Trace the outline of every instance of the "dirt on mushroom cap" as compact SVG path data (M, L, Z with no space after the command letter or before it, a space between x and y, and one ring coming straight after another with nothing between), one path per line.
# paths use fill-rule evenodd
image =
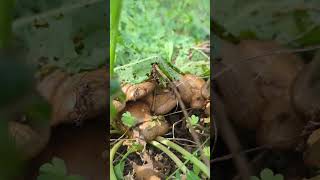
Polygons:
M39 93L47 98L53 108L53 115L51 124L55 126L61 123L73 123L76 121L80 121L94 117L104 112L107 107L106 100L108 98L106 89L107 89L108 76L105 68L103 68L93 71L85 72L78 74L66 76L63 72L55 72L50 75L39 83L38 88ZM47 89L51 87L55 89L47 93Z
M314 115L318 113L320 111L320 107L319 82L319 76L320 56L320 52L318 52L313 59L311 63L307 64L305 67L298 76L293 86L292 97L293 95L292 100L295 107L298 112L302 114L306 117L306 120L314 119ZM318 120L315 121L319 121L319 118Z
M150 107L145 103L143 102L137 101L139 102L131 102L127 103L126 107L123 111L123 113L125 112L130 112L130 113L136 120L137 127L133 127L135 128L133 130L123 124L119 121L117 121L118 126L123 132L127 132L129 136L133 137L131 138L136 138L144 140L148 142L154 139L158 136L161 136L168 132L169 128L169 126L167 122L163 119L154 119L151 115ZM136 129L136 134L132 131ZM122 113L120 113L120 117L121 115Z
M223 95L229 116L240 126L255 130L259 124L260 120L260 114L265 109L266 105L276 99L280 98L289 103L290 97L291 87L297 75L303 66L302 60L293 54L272 55L263 57L256 57L254 61L246 62L247 61L238 62L238 60L249 58L264 54L276 49L285 49L273 41L257 41L250 40L246 41L242 41L239 45L234 45L223 41L221 49L222 62L220 62L220 69L231 67L232 66L230 70L218 77L216 79L219 89Z

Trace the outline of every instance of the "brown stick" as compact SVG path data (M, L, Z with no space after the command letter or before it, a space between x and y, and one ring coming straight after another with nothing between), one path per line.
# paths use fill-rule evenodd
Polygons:
M252 172L247 160L240 152L241 148L239 141L226 115L223 103L221 101L217 95L214 96L215 100L215 104L214 102L215 108L213 109L217 112L215 113L214 113L216 118L215 118L219 124L219 126L220 132L224 141L228 147L231 153L236 167L240 176L243 180L247 180L250 179Z

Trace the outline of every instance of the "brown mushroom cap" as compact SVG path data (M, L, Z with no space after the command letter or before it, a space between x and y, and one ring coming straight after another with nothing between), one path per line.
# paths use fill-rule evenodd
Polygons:
M261 95L262 96L268 99L283 97L290 99L291 86L297 76L304 65L302 59L292 53L282 53L274 55L270 55L258 58L245 64L249 65L252 76L252 79L258 84ZM271 51L280 50L288 50L280 45L274 41L267 41L245 40L240 43L239 46L240 50L244 57L252 57L262 55L267 53Z
M123 111L124 107L125 109L126 103L125 102L123 103L119 102L121 101L116 100L112 100L112 102L115 108L118 113L122 111Z
M176 82L175 83L178 89L182 99L185 103L190 105L190 107L196 109L200 109L204 107L205 105L205 99L202 95L202 89L205 85L207 83L201 78L195 75L190 74L186 74L186 75L181 76L180 80Z
M23 124L15 121L9 121L9 133L14 140L18 150L22 152L22 157L27 160L31 159L40 153L48 143L50 135L50 128L49 126L45 127L45 126L38 127L38 128L33 126L33 127L27 124Z
M320 110L320 75L319 71L320 65L320 51L315 57L312 62L305 67L298 76L294 84L293 89L292 96L293 103L298 112L307 116L307 120L311 119L314 113L319 112Z
M308 166L315 167L319 167L320 165L320 154L319 156L320 148L320 129L316 129L309 137L307 143L307 148L305 152L304 153L304 161Z
M154 90L155 86L155 82L153 81L147 81L139 84L125 84L122 86L122 90L126 96L126 100L129 101L135 101L144 97Z
M283 98L288 102L290 98L291 86L299 72L303 66L303 61L293 54L274 54L262 57L258 57L260 55L264 55L275 50L281 50L285 49L275 42L273 41L263 41L247 40L242 42L238 45L233 45L226 42L222 43L221 48L222 61L220 67L232 67L231 71L228 71L216 78L218 86L223 96L228 113L235 122L243 127L255 130L260 123L260 115L263 111L266 105L273 101L274 99ZM253 57L257 57L252 60L248 61L238 62L240 60L244 60Z
M208 100L210 99L210 80L209 82L203 85L201 89L201 94L203 97L204 98Z
M136 179L139 180L159 180L161 179L160 176L159 172L155 171L152 167L151 168L148 164L140 166L135 164L133 164L133 169L135 170L136 174Z
M123 125L119 120L118 123L119 129L123 131L123 132L127 132L129 136L132 136L132 138L142 138L147 142L154 140L157 136L161 136L168 132L169 128L169 126L167 122L163 118L161 121L153 120L153 118L150 111L150 106L145 103L140 101L135 101L137 102L131 102L127 103L126 108L122 111L125 112L130 112L131 115L136 119L138 126L133 129L140 133L137 134L132 132L127 126Z
M147 103L150 107L152 112L156 115L163 115L169 112L175 107L177 106L177 101L175 96L172 91L165 90L163 89L158 89L160 90L156 90L155 93L151 93L148 95L143 99L142 100Z
M107 81L108 77L105 68L103 68L93 71L80 73L75 75L66 77L60 73L57 72L52 74L42 82L41 81L38 87L38 91L46 97L47 97L53 107L52 127L62 123L71 123L75 121L79 121L91 118L96 116L104 112L107 107L106 101L108 97L106 89L108 88ZM46 92L47 88L55 87L55 90L50 93L52 94ZM49 82L49 80L54 80L53 82ZM52 76L57 76L56 78ZM50 87L44 86L46 85Z
M295 112L293 108L289 103L285 101L280 99L281 100L274 100L265 110L262 115L262 121L260 126L257 131L257 141L259 145L270 145L274 148L279 149L293 149L298 142L299 138L298 137L302 132L304 126L304 122Z
M262 110L264 106L264 99L261 97L251 76L250 69L248 65L244 63L240 63L229 71L227 71L215 78L216 82L218 88L221 93L226 109L226 111L231 120L232 120L238 125L245 128L255 130L259 123L260 117L259 115ZM222 61L216 63L216 73L220 72L231 65L235 64L241 57L240 50L237 46L232 44L225 41L222 41L220 49L220 53Z
M68 79L68 74L60 70L56 70L47 76L42 79L37 85L37 89L38 91L46 100L51 101L56 92L59 87L63 82L67 77Z

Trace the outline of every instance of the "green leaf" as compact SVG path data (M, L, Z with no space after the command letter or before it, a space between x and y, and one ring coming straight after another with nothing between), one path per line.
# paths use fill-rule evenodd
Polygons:
M135 117L132 116L130 112L126 112L122 114L122 116L121 120L123 124L130 128L131 127L132 127L136 124L136 120Z
M63 160L56 157L54 157L51 163L46 163L41 166L39 172L40 170L39 175L37 178L37 180L57 180L55 179L64 180L84 180L84 178L80 176L76 175L67 175L67 171L66 166Z
M115 173L118 179L121 180L119 179L124 179L124 175L123 175L125 163L124 161L120 161L114 168Z
M31 12L35 9L42 11L50 9L54 7L59 7L63 5L65 10L68 10L68 6L78 5L78 7L67 13L61 11L60 15L48 15L44 12L44 18L32 19L22 23L18 20L13 24L15 34L23 41L28 51L26 58L28 62L32 62L35 64L46 64L60 68L71 73L76 73L81 71L97 69L99 67L105 64L108 56L107 32L105 28L105 5L103 1L96 1L88 6L82 5L84 2L75 1L71 3L71 0L67 1L55 0L57 3L49 3L46 1L36 0L36 2L30 2L31 4L27 11ZM38 3L42 4L43 7L38 7ZM18 10L25 4L20 4ZM19 0L19 4L24 2ZM27 12L22 12L23 14Z
M263 180L272 180L270 179L274 177L274 175L272 171L273 170L271 170L267 168L263 170L260 174L260 175L262 179Z
M170 42L166 44L166 49L168 56L167 61L170 62L171 62L174 50L174 46L173 42Z
M254 176L251 177L251 180L280 180L284 180L284 179L283 175L279 174L274 175L273 171L270 169L266 168L262 170L260 174L260 179L258 177Z
M265 40L269 40L274 39L282 43L287 43L297 38L300 40L295 42L300 44L297 45L304 45L311 38L305 39L304 38L310 36L309 33L311 27L315 27L320 25L319 18L320 12L310 11L307 7L319 6L320 5L319 1L288 0L271 0L267 1L261 0L252 1L246 0L240 0L236 1L232 0L226 0L224 1L216 1L214 5L215 9L216 21L224 27L225 27L226 31L241 39L254 38ZM316 38L318 43L320 38ZM282 10L286 8L286 12ZM308 44L316 42L308 42Z
M255 176L251 176L250 180L261 180L259 178Z
M196 172L190 171L187 173L187 180L200 180L200 178L194 173Z
M200 169L197 165L193 164L193 172L196 173L194 174L198 176L200 173Z
M284 179L283 175L279 174L277 174L274 176L274 180L284 180Z
M181 180L181 175L180 171L176 171L175 176L175 180Z
M152 64L158 62L158 57L154 56L148 58L136 60L132 60L131 63L126 64L122 66L119 66L114 69L115 73L117 73L118 76L120 81L134 84L142 82L148 79L151 74Z
M192 115L189 119L190 122L192 126L193 126L197 125L199 121L199 117L194 115Z
M203 149L203 155L209 158L210 160L210 146L205 146Z
M66 175L66 167L63 160L58 158L54 157L52 161L52 164L48 163L44 164L40 167L40 172L43 173L50 173L58 175Z
M144 146L141 144L137 142L135 142L130 146L128 151L133 152L135 152L143 150Z

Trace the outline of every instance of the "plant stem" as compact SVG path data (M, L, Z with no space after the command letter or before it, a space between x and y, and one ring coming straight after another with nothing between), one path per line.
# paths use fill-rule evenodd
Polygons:
M110 169L110 179L113 180L117 180L117 178L114 171L113 162L114 156L116 152L120 147L122 144L124 140L121 140L115 144L112 148L110 152L110 165L109 163Z
M179 152L187 159L188 159L194 164L198 167L199 167L202 172L208 177L210 177L210 169L203 163L197 158L187 151L178 145L173 142L172 142L165 138L159 136L155 139L158 141L170 147Z
M5 49L9 47L10 45L12 34L12 23L13 17L14 1L12 0L1 0L0 3L0 49Z
M110 19L111 17L110 37L110 75L112 78L114 71L115 57L115 53L117 41L118 31L118 26L120 18L121 11L122 5L122 0L111 0L111 14Z
M119 130L115 129L111 130L110 129L110 134L121 134L121 132Z
M161 150L169 156L176 164L179 169L181 169L181 171L185 174L187 174L188 169L187 168L181 160L173 153L167 148L158 142L156 141L151 141L151 143L149 144L151 144L157 148Z

